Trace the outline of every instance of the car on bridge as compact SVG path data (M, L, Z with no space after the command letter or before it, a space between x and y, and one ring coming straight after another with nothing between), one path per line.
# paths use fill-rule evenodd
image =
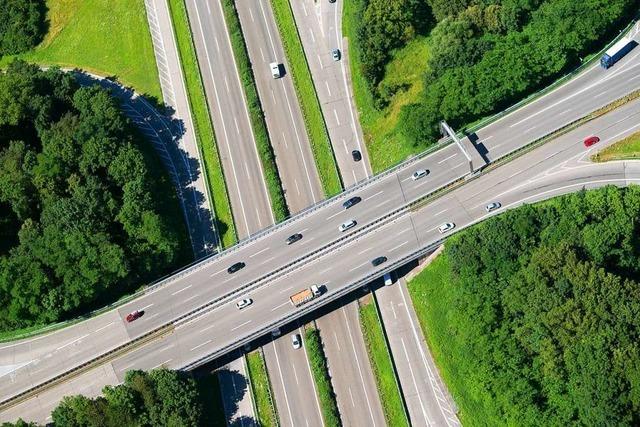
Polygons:
M591 136L584 139L584 146L586 147L590 147L600 141L600 138L596 136Z
M144 311L140 310L135 310L127 315L125 319L126 319L127 322L132 322L141 317L144 313Z
M353 219L351 219L343 223L339 226L339 231L343 232L349 229L354 227L358 223Z
M425 169L415 171L412 175L412 178L414 181L427 176L429 173L429 171Z
M236 303L237 308L241 310L247 307L252 304L253 300L250 298L246 298L241 300Z
M236 262L227 269L228 273L231 274L232 274L240 270L246 266L247 265L243 262Z
M387 261L387 257L381 256L380 257L374 258L371 262L371 264L375 267L376 267Z
M286 244L289 245L290 245L302 239L303 235L300 233L295 233L286 239Z
M498 202L492 202L485 206L485 210L488 212L491 212L501 207L501 204Z
M358 203L362 200L361 197L357 196L354 196L347 200L343 203L343 207L346 209L348 209L352 207Z
M453 223L448 222L443 224L438 227L438 231L442 234L447 232L455 228L455 224Z

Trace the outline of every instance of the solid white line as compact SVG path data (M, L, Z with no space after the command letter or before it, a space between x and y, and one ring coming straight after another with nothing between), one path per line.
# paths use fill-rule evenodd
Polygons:
M192 287L192 285L189 285L177 291L172 293L171 295L175 296L176 295Z
M436 163L441 164L450 159L457 156L458 153L454 153L454 154Z
M249 258L252 258L270 249L268 248L270 247L267 247L257 252L252 255L249 256Z
M412 362L408 354L403 338L400 338L405 355L415 390L415 393L418 398L424 419L428 425L432 424L429 418L421 396L419 390L415 376L412 367Z
M190 349L190 351L193 351L206 345L212 342L212 340L207 340L207 341L196 346Z
M247 325L247 324L251 323L251 320L247 320L247 321L231 329L231 331L233 331L238 329L242 327Z

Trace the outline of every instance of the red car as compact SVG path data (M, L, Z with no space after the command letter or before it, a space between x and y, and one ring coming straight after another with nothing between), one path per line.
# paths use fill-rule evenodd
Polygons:
M144 312L140 311L137 310L133 312L128 314L126 317L126 321L128 322L132 322L141 317L143 313Z
M600 138L596 136L589 136L591 137L587 137L584 141L584 145L585 147L589 147L599 142L600 140Z

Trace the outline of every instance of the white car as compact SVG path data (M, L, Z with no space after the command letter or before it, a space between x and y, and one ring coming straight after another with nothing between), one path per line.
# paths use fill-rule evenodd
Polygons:
M415 171L412 175L412 178L414 181L424 177L428 175L429 172L427 170L423 169Z
M339 226L339 231L342 232L343 232L353 227L357 224L355 220L353 219L351 219L343 223Z
M336 48L331 51L332 59L335 61L339 61L341 56L340 50Z
M301 338L299 334L293 334L292 336L291 334L292 345L294 349L298 349L300 348L302 344L301 342Z
M438 227L438 231L442 234L447 232L451 230L455 227L455 224L453 223L445 223Z
M271 64L270 62L270 68L272 75L273 79L277 79L281 77L280 64L276 62L272 62Z
M242 309L252 304L252 302L253 302L251 298L246 298L237 302L236 305L238 309Z
M486 212L490 212L497 209L501 207L501 204L498 202L492 202L485 207Z

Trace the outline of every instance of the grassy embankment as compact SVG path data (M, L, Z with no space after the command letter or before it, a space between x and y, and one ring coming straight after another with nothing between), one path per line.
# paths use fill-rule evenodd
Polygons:
M308 355L312 373L318 394L324 425L329 427L342 426L335 394L333 390L328 370L327 362L320 334L318 330L314 328L308 328L305 333L304 344Z
M392 58L386 68L385 76L381 84L391 87L404 87L404 90L399 90L392 98L390 104L381 110L376 109L372 95L367 86L366 81L360 72L361 62L357 44L353 42L356 38L358 5L362 0L344 2L343 19L343 34L349 39L349 60L355 101L364 135L371 164L374 173L382 171L416 153L416 149L400 132L398 128L399 113L403 106L418 101L423 89L423 75L429 51L426 37L419 37L392 54Z
M252 387L256 404L257 412L256 416L258 422L261 427L276 427L279 425L277 416L273 402L270 384L264 359L261 352L255 351L247 354L248 374Z
M397 382L395 376L391 358L376 308L374 300L372 298L368 303L361 305L359 309L360 317L364 338L385 417L388 425L401 427L409 425Z
M633 134L613 144L592 156L591 159L596 162L602 162L616 160L633 160L640 159L640 131Z
M169 4L181 62L184 75L197 138L201 151L206 172L207 182L211 196L217 224L223 247L229 247L237 241L233 219L225 181L207 103L188 20L184 0L169 0Z
M232 48L241 82L243 86L252 128L264 174L276 222L280 222L287 218L289 214L272 146L270 142L262 108L258 95L255 81L238 16L235 7L234 0L222 0L222 4L226 22L230 36Z
M316 165L325 196L329 197L342 191L342 186L325 123L312 79L290 5L288 0L271 0L273 7L274 13L287 57L290 70L287 70L292 76L298 99L300 104Z

